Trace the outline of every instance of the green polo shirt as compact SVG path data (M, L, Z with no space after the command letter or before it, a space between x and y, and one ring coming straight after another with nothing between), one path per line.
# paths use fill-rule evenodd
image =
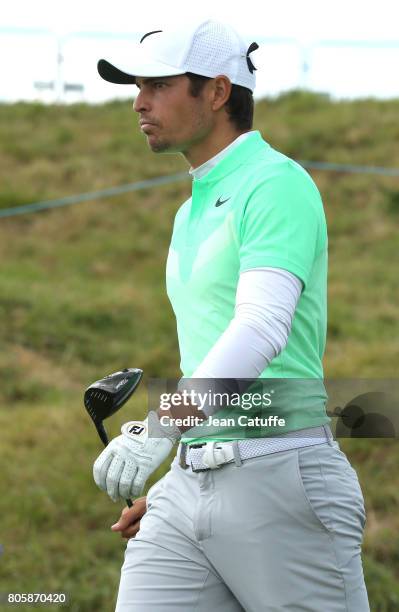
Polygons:
M260 374L261 383L269 384L271 379L281 387L281 380L294 379L286 387L285 397L260 410L262 415L277 414L286 419L286 426L278 432L274 429L233 427L193 428L183 436L184 441L206 437L210 439L266 436L328 423L325 408L327 397L323 381L322 359L325 347L327 322L327 281L328 243L326 221L320 194L312 178L298 163L272 148L255 130L223 158L202 178L193 180L192 197L181 205L176 214L166 268L167 293L175 313L183 377L189 378L233 319L237 284L241 272L258 267L273 267L285 269L294 274L302 281L303 286L286 346Z

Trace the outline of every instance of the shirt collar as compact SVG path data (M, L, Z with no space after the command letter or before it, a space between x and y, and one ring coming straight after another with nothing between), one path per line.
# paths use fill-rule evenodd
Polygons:
M264 148L271 148L269 144L263 139L259 131L255 130L245 134L246 138L237 142L238 138L226 148L228 151L224 150L222 158L219 158L216 164L203 176L199 178L193 176L193 185L204 186L219 181L242 165L248 162L251 157L257 154ZM234 143L234 147L229 148Z
M195 168L190 167L189 174L195 179L201 179L211 170L217 165L219 161L225 157L228 153L249 136L254 132L250 131L240 135L226 147L219 152L214 156L199 166Z

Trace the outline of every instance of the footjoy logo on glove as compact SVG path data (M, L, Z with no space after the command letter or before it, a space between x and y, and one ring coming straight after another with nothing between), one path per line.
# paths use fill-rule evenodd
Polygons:
M141 421L131 421L122 425L121 432L126 435L134 439L140 438L144 436L147 432L147 428L145 424Z

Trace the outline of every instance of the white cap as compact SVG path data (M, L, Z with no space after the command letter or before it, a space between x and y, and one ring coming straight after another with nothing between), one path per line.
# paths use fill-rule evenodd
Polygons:
M134 46L131 57L124 66L116 67L106 60L100 59L97 66L100 77L111 82L121 84L135 84L135 77L156 77L180 75L188 72L212 78L221 75L227 76L232 83L243 86L253 91L255 87L255 68L250 57L250 53L258 48L257 43L253 43L249 46L231 26L212 20L207 20L190 26L186 25L177 29L155 30L144 35L138 44Z

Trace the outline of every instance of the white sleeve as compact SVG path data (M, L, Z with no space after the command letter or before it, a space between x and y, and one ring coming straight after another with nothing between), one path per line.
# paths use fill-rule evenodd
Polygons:
M190 378L218 379L231 378L243 378L256 379L270 362L274 358L283 350L287 343L296 306L302 290L302 283L300 279L284 269L267 267L248 270L240 274L236 295L235 315L227 328L211 349Z

